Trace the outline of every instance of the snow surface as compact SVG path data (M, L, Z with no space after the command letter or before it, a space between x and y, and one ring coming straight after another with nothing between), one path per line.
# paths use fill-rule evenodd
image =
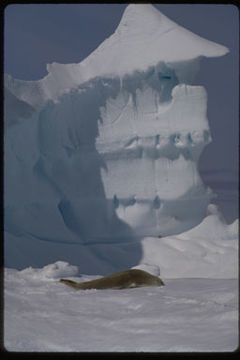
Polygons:
M94 290L78 291L58 282L59 277L66 276L76 281L85 281L97 277L89 276L76 276L75 268L64 262L58 262L42 269L35 269L29 268L22 271L11 269L5 269L4 326L4 346L8 351L29 352L110 352L193 352L217 352L227 352L236 350L238 343L238 280L224 279L163 279L166 285L162 287L150 287L120 290ZM51 277L49 271L51 267Z

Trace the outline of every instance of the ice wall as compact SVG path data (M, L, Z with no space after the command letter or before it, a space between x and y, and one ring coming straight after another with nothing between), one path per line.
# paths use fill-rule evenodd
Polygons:
M27 82L16 80L6 76L5 81L4 197L6 242L16 241L12 239L28 240L36 247L39 242L91 245L96 244L134 242L145 236L164 236L179 233L189 229L200 223L205 216L211 193L203 184L197 170L197 163L202 150L212 140L206 116L207 96L203 87L191 85L202 56L220 56L227 52L226 48L203 39L176 25L150 5L128 5L117 31L81 63L68 65L54 64L48 67L49 74L39 81ZM132 265L137 264L142 254L140 245L132 259ZM149 26L142 27L142 20L147 16ZM182 41L183 47L176 46L178 39ZM8 242L8 255L13 253Z
M93 80L61 96L57 102L50 102L40 111L24 119L9 122L5 137L6 161L5 183L6 227L8 231L22 232L51 241L74 241L86 243L112 241L128 241L131 237L152 235L161 236L181 232L199 223L205 215L209 196L197 172L197 160L203 148L210 140L209 128L206 116L206 94L203 88L179 84L174 71L162 63L148 71L127 76L122 79L99 79ZM22 108L27 105L22 102Z
M96 142L96 146L106 165L101 170L101 175L107 199L111 200L118 217L131 226L135 233L140 236L163 236L181 232L199 223L206 214L206 208L209 201L210 191L205 188L198 173L197 162L203 148L208 144L211 139L206 113L207 96L203 87L180 84L174 70L168 67L163 62L150 69L145 73L138 73L123 79L120 90L116 97L107 99L105 107L101 107L101 120L99 124L99 135Z
M110 88L102 86L103 80L97 80L83 86L76 90L62 96L58 103L49 102L40 112L35 111L30 118L20 118L17 124L7 123L8 119L6 117L5 138L5 230L18 236L29 235L46 241L88 243L111 241L133 233L130 227L122 222L111 209L106 198L100 173L100 169L104 164L100 154L96 151L95 142L98 131L98 121L101 107L109 96L114 94L114 83Z

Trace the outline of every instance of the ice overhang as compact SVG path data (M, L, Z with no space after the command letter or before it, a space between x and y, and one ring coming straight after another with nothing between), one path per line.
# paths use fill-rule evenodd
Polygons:
M162 61L169 63L173 63L193 60L200 57L218 57L227 54L229 51L227 47L205 39L180 26L168 18L150 4L130 4L125 10L119 25L113 35L107 39L87 58L82 63L85 67L98 63L100 73L113 73L121 75L132 72L135 70L146 70L149 66L153 66Z
M205 39L180 26L168 18L158 10L152 4L131 4L126 7L121 20L116 30L111 36L101 43L97 49L81 62L76 64L65 64L53 63L47 65L48 75L37 81L25 81L13 79L6 77L5 82L6 87L16 96L34 106L32 99L36 95L42 99L38 100L41 104L50 99L55 99L61 94L68 90L97 77L118 77L122 78L126 75L130 75L137 71L145 71L150 67L155 66L161 62L172 64L184 64L185 60L189 68L189 61L205 57L218 57L226 54L230 51L226 47Z

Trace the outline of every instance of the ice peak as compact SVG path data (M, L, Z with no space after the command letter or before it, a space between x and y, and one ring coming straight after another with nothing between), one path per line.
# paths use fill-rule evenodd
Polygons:
M100 45L99 49L106 47L108 49L114 45L118 44L118 47L122 54L117 54L127 56L129 65L134 59L135 67L139 61L142 68L160 61L171 62L183 61L197 58L201 56L214 57L225 55L229 51L226 47L205 39L195 34L174 22L164 15L154 6L150 4L131 4L126 7L119 25L112 36Z
M153 6L150 4L131 4L126 7L119 25L115 33L121 34L128 33L128 34L141 32L150 34L157 30L161 29L164 32L169 30L172 28L178 26L174 22L169 19Z
M111 75L123 76L134 72L135 70L144 71L151 66L156 66L159 62L174 63L197 59L202 56L209 57L216 57L224 55L229 51L226 47L205 39L195 34L174 22L161 13L157 8L150 4L131 4L126 7L121 20L115 32L108 38L91 54L82 63L87 70L96 76ZM98 73L95 74L96 68Z
M14 87L14 94L31 105L36 106L35 102L37 98L38 104L42 104L49 99L55 99L61 94L70 89L97 77L118 77L122 78L126 75L130 75L137 71L142 72L162 62L173 67L180 62L182 65L186 60L186 67L188 62L203 57L216 57L224 55L229 51L226 47L205 39L180 26L160 12L156 7L150 4L131 4L126 7L121 20L116 30L110 37L105 40L86 58L81 62L77 64L66 64L52 63L47 66L48 75L42 79L38 81L25 82L7 78L6 85L10 90Z

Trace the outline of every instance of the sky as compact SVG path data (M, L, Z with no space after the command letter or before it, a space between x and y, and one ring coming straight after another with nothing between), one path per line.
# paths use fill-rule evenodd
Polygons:
M238 217L238 151L239 103L239 42L238 35L239 21L238 8L231 4L155 4L156 7L172 20L198 35L228 47L231 52L222 58L202 59L201 68L194 84L204 86L208 94L208 116L213 142L204 149L199 162L199 170L203 180L218 196L215 200L229 224ZM26 80L38 80L47 74L46 64L54 62L65 63L78 63L90 54L103 41L113 33L118 25L127 4L14 4L6 6L4 14L4 71L16 78Z

